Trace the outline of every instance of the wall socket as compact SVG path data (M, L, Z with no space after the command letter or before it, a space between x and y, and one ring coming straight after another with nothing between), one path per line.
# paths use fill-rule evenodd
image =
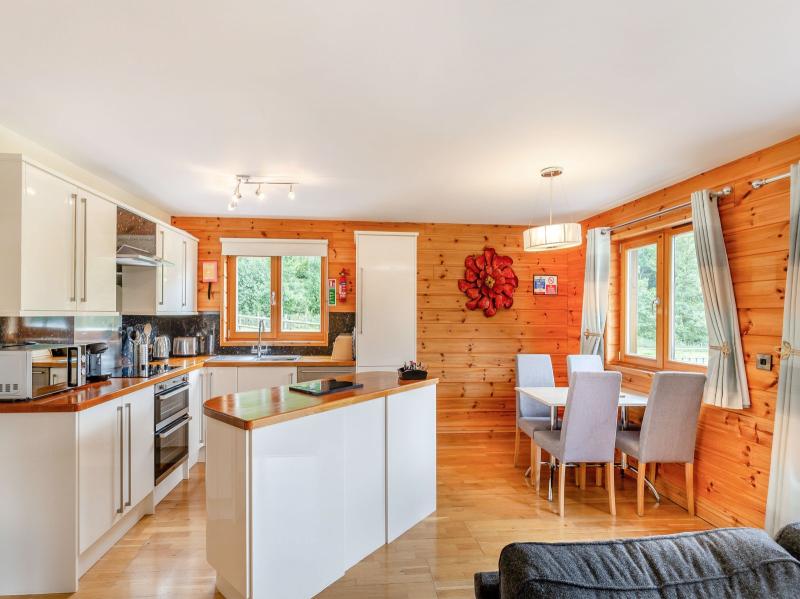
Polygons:
M772 368L772 354L757 354L756 367L757 369L770 371Z

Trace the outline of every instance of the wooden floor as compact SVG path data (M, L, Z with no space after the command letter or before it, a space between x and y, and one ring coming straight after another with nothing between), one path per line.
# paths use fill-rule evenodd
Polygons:
M648 494L644 518L635 515L635 484L632 478L617 482L617 517L610 517L605 490L591 486L580 492L569 475L567 489L566 517L562 522L547 499L537 498L523 479L524 468L512 468L513 438L496 439L450 436L439 440L438 473L438 511L391 544L380 549L348 571L345 576L319 596L328 599L388 598L393 599L473 599L472 578L474 571L496 569L500 549L509 542L531 540L589 540L660 534L711 528L705 521L688 516L685 510L666 500L658 506ZM159 597L164 599L222 597L214 591L215 571L205 562L204 466L194 467L191 480L182 482L157 508L155 516L144 518L81 579L78 594L35 597L69 597L80 599Z

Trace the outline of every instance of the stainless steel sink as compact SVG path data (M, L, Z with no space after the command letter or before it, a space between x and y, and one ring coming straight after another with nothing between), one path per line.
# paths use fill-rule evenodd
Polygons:
M253 359L254 361L265 362L294 361L299 360L301 356L297 355L267 355L260 358L254 356Z
M297 355L269 355L258 357L254 355L218 355L208 360L207 362L213 362L217 361L221 362L234 361L239 362L243 361L264 362L289 362L298 361L301 356Z

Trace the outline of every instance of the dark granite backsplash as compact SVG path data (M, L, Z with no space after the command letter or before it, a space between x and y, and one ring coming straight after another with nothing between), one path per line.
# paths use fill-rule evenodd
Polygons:
M142 333L146 324L151 324L151 341L158 335L167 335L171 340L177 336L207 335L211 332L215 333L216 346L215 353L230 354L249 354L251 347L220 347L219 341L220 321L220 315L216 312L204 312L194 316L122 316L122 323L123 331L133 327ZM338 312L329 314L329 333L327 346L315 346L295 345L283 346L270 344L270 352L279 355L291 354L302 355L329 355L332 351L333 342L338 335L345 333L352 333L355 326L355 313L347 313Z

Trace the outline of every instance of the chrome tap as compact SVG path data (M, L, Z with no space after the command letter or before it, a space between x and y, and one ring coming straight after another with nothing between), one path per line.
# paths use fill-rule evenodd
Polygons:
M258 335L257 346L254 352L252 352L256 354L256 357L259 361L262 357L262 353L263 349L262 344L262 334L264 326L264 318L259 318L258 327Z

